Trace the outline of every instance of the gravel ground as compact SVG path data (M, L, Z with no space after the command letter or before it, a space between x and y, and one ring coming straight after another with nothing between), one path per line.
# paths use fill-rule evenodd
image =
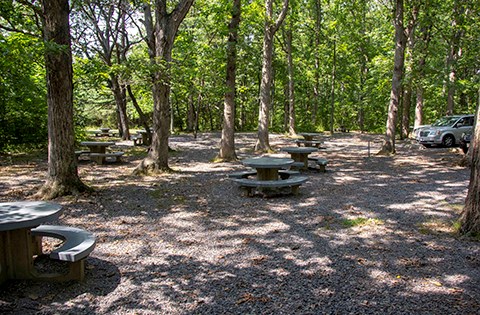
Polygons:
M93 195L61 198L57 200L65 209L59 223L87 229L97 235L97 247L86 262L86 281L82 283L70 282L61 284L15 281L7 283L0 292L0 313L5 314L480 314L480 242L459 238L454 232L453 223L457 219L466 195L470 171L455 164L462 157L458 150L439 148L423 149L410 141L397 143L397 154L393 157L380 157L373 154L379 150L381 136L346 133L324 137L326 149L315 154L329 159L326 173L306 171L309 181L300 187L300 194L272 198L248 197L226 176L231 171L245 169L240 163L212 163L218 151L219 134L200 134L196 140L191 136L172 136L170 145L175 150L169 162L175 173L156 176L136 177L131 174L144 150L127 141L117 143L118 148L131 154L122 164L100 166L87 161L80 162L79 171L83 180L97 190ZM9 159L2 157L0 161L0 201L27 200L45 180L46 159ZM254 134L237 134L236 139L238 155L242 158L253 156ZM277 149L293 141L280 135L271 135L271 145Z

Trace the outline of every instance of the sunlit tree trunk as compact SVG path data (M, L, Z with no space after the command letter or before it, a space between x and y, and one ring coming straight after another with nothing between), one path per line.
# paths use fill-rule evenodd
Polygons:
M462 26L465 12L465 8L462 0L455 0L454 3L453 15L451 24L452 30L452 35L450 41L450 47L449 52L447 58L447 78L446 83L447 100L446 115L452 115L454 112L455 100L454 100L456 88L455 88L457 72L457 62L460 57L462 52L460 42L464 34L464 30Z
M403 19L404 9L403 0L395 0L396 5L394 22L395 30L395 44L394 67L393 71L392 84L386 129L385 139L379 154L395 154L395 131L399 105L401 88L401 81L403 76L404 58L406 39L404 32Z
M155 55L153 61L159 66L153 75L153 82L152 91L154 104L153 117L153 128L152 143L147 157L135 168L135 173L140 174L155 173L163 171L169 171L168 160L168 145L170 125L170 72L173 44L179 27L189 10L194 0L181 0L170 14L167 10L167 1L163 0L155 0L155 7L154 46L149 49L154 48ZM149 46L153 45L151 42Z
M274 36L284 19L287 13L289 0L284 0L283 6L280 14L275 22L273 22L273 0L266 0L265 3L266 13L264 29L264 35L261 79L260 90L259 120L258 123L258 138L255 147L255 151L262 152L267 152L271 150L269 142L269 110L271 106L272 71L273 49L273 44Z
M293 38L291 20L286 31L286 48L287 60L288 82L288 87L287 91L288 101L288 132L291 136L296 134L295 127L295 99L294 76L294 66L293 61L292 42Z
M241 13L241 0L233 0L232 15L229 27L229 36L227 46L227 59L226 86L227 90L224 97L224 112L222 132L220 147L219 158L226 160L236 160L234 135L235 133L235 100L236 78L237 40L238 42L238 28L240 23Z
M69 21L69 5L67 0L42 0L43 10L43 29L46 46L45 51L45 62L47 81L48 125L49 138L48 153L48 169L46 182L36 195L43 199L52 199L64 195L79 193L90 189L79 179L74 146L73 101L73 85L72 80L73 76Z
M412 93L413 67L413 56L415 53L415 31L417 24L417 20L418 16L419 8L418 6L414 5L411 16L410 16L408 25L405 31L406 33L406 38L408 46L408 53L405 79L402 101L402 110L401 133L401 139L404 139L408 137L410 129L410 112L412 100Z

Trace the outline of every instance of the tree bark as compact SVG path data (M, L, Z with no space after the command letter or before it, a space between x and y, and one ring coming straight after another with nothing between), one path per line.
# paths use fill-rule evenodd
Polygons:
M148 156L137 166L134 173L139 174L157 173L164 171L170 171L168 164L168 146L170 123L170 73L173 45L179 27L195 0L183 0L179 1L173 11L169 13L167 11L167 1L163 0L155 0L155 18L154 35L155 41L154 48L155 56L151 61L158 64L158 69L153 75L153 82L152 91L154 104L153 115L153 131L152 142Z
M452 28L452 36L450 42L450 46L449 53L447 57L447 67L448 77L446 81L447 83L447 100L446 115L453 115L454 111L455 100L454 99L456 90L455 86L456 82L456 71L457 61L461 55L461 48L460 41L464 34L464 30L462 28L463 20L465 13L465 8L461 0L455 0L454 2L453 19L451 24Z
M407 62L407 66L405 72L410 75L405 79L403 98L402 99L402 109L401 132L401 139L405 139L409 136L410 128L410 120L411 102L413 91L412 93L413 67L412 68L413 61L413 57L415 53L415 32L417 24L419 9L418 5L414 5L410 19L408 25L406 29L406 40L408 44L408 53L407 58L410 62Z
M273 0L265 0L266 14L264 28L263 53L262 60L262 75L260 87L260 103L259 107L258 138L255 147L255 151L260 152L265 152L272 151L269 142L269 109L271 105L272 71L273 49L273 45L274 35L282 23L287 13L289 0L284 0L282 9L276 21L273 23Z
M150 126L148 118L143 112L137 101L137 100L132 90L130 85L127 85L126 88L133 105L137 112L139 116L140 121L142 125L145 129L147 134L147 138L150 139L151 135Z
M287 29L286 34L286 48L287 58L288 80L288 132L291 136L296 134L295 127L295 104L294 73L294 69L292 47L292 37L293 39L292 31L292 27L291 22Z
M90 190L79 178L75 153L74 142L73 103L73 77L71 47L69 23L69 5L67 0L51 0L42 2L44 23L43 28L45 43L48 43L45 50L45 59L47 82L48 126L49 135L48 156L48 169L46 182L36 195L43 199L53 199L62 195L75 194Z
M469 187L464 209L460 217L460 227L459 232L464 235L480 236L480 128L477 128L480 117L480 109L477 105L476 113L475 126L469 150L471 165L471 170ZM480 105L480 99L478 104Z
M224 107L222 133L220 145L219 158L225 161L229 161L236 160L235 145L234 137L235 133L235 100L236 78L236 66L237 52L238 32L241 16L241 0L233 0L232 15L229 25L229 36L227 45L226 88L227 90L224 96Z
M401 83L403 75L404 59L406 40L403 23L404 7L403 0L395 0L396 5L394 22L395 30L395 45L394 66L391 92L386 129L385 139L381 149L378 154L384 154L386 155L395 153L395 131L398 112L399 101L400 99Z
M114 96L115 101L118 113L118 122L119 132L123 140L130 139L130 136L128 122L127 109L126 88L123 84L119 82L118 76L112 74L110 79L111 89Z

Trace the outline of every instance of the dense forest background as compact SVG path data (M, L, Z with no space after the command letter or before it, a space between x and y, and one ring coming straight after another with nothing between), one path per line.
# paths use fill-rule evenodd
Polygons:
M372 132L384 132L390 96L395 47L393 19L394 3L388 0L290 0L288 15L275 36L270 116L270 131L287 132L289 128L289 107L294 106L296 131L324 131L344 126L349 129ZM111 0L81 1L71 1L70 19L73 50L75 123L78 138L84 137L86 128L104 126L118 129L124 111L130 128L142 128L142 123L151 124L153 108L152 91L152 74L162 65L151 60L146 29L145 3L141 1ZM397 130L402 137L415 124L427 123L445 114L474 112L480 97L480 9L476 1L464 0L405 1L404 21L406 41L405 65ZM173 51L173 60L169 75L171 82L171 132L186 132L220 130L222 126L228 32L232 0L196 0L179 29ZM6 151L21 145L45 145L47 141L47 110L44 53L45 49L62 49L43 42L37 1L2 1L0 13L0 151ZM265 3L261 0L243 0L237 47L236 111L236 131L255 131L258 123ZM281 2L275 1L274 10L280 10Z

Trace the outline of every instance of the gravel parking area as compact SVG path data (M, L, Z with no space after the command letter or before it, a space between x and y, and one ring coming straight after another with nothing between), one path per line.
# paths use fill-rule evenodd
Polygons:
M86 281L82 283L39 283L28 281L8 282L0 292L0 313L5 314L480 314L480 242L455 235L454 226L466 197L470 170L456 165L462 154L459 150L440 148L425 149L409 141L399 141L395 157L375 156L383 136L353 133L324 136L324 149L315 154L329 159L326 174L307 170L308 181L300 187L300 194L270 198L248 197L226 176L231 172L246 169L240 162L214 163L220 137L218 133L200 134L196 140L190 135L172 136L170 145L174 150L169 161L174 173L141 177L131 175L143 151L128 141L116 143L128 155L122 164L97 165L86 160L79 163L80 178L96 189L95 194L57 199L66 208L58 223L83 228L97 235L97 247L86 261ZM17 160L0 157L0 202L27 199L43 184L47 160L37 158ZM239 159L254 156L255 133L242 133L235 136ZM292 144L293 140L281 135L270 135L271 146L278 151L271 156L289 156L278 149Z

